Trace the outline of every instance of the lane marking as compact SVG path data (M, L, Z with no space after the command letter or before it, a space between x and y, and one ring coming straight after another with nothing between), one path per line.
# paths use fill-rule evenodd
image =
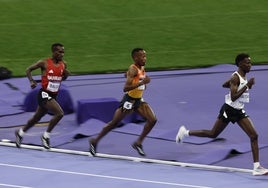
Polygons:
M142 179L130 178L115 176L103 175L87 173L78 172L61 170L52 169L35 167L26 166L18 165L14 165L10 164L0 163L0 166L10 167L17 168L28 169L33 170L59 173L75 175L89 176L94 177L101 178L114 179L119 180L130 181L146 183L158 184L165 185L178 186L194 188L211 188L213 187L203 186L194 185L186 184L175 183L169 182L157 181Z
M168 165L185 167L189 167L202 169L215 170L226 171L235 172L252 173L252 170L248 169L237 168L220 166L208 165L202 164L188 163L172 161L160 160L156 159L144 158L135 157L118 155L107 154L101 153L97 153L96 156L97 157L115 159L127 160L131 161L140 162L152 163ZM48 150L45 149L41 146L29 145L23 144L22 143L21 148L43 151L47 151L60 153L71 154L87 156L91 156L90 152L72 150L55 148L52 148ZM11 143L3 142L0 141L0 146L16 147L15 143Z
M7 187L20 188L31 188L33 187L23 186L16 185L8 184L4 184L0 183L0 186Z

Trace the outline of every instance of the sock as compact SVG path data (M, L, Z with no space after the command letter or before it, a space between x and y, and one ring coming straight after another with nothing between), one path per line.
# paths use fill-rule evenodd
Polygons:
M254 169L255 169L259 167L260 166L260 162L255 162L253 163Z
M44 132L43 136L46 138L50 138L50 133L46 131L47 132Z
M186 136L189 136L189 130L186 130Z
M25 133L22 128L20 128L18 133L20 136L24 136Z

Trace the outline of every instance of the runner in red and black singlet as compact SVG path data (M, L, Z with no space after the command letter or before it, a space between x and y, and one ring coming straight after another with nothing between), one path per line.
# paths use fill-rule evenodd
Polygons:
M64 47L61 43L56 43L52 45L52 57L47 59L37 61L37 62L30 66L26 70L26 74L31 84L31 88L35 88L37 86L37 82L33 78L31 72L37 69L41 69L42 74L41 79L41 83L42 87L38 94L38 106L36 111L32 118L28 120L27 124L22 128L15 132L16 138L16 146L20 147L24 134L40 120L44 116L50 111L53 115L53 116L49 123L47 130L44 133L41 138L43 145L46 149L50 149L50 142L49 140L51 132L56 125L62 118L64 114L62 109L56 100L57 95L62 81L66 79L70 74L66 66L66 62L63 61L64 51Z
M42 83L42 89L44 90L55 94L58 93L59 88L63 77L63 72L65 68L65 65L63 61L60 61L56 64L54 63L52 58L48 58L47 61L47 66L46 70L42 76L42 80L41 85Z

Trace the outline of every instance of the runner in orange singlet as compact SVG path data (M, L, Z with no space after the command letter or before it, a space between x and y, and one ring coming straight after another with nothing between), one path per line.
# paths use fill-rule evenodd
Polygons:
M136 48L132 50L132 56L134 64L130 65L128 70L126 74L126 80L123 91L126 93L120 103L120 105L114 114L113 118L102 130L97 137L89 140L89 144L90 146L89 150L92 155L95 156L98 142L109 132L117 126L117 125L126 115L135 111L136 112L146 119L146 123L143 130L141 134L138 138L132 145L132 146L140 155L145 156L145 154L143 150L142 143L144 139L154 126L157 121L156 117L149 104L144 101L142 97L147 84L150 82L150 78L146 74L144 68L146 61L146 52L141 48Z

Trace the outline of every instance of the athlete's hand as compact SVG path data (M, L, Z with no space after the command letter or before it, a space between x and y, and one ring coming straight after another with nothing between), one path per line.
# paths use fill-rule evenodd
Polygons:
M31 80L30 83L31 88L33 89L37 86L37 82L35 80Z
M142 84L146 84L150 83L150 77L146 76L143 80L142 82L144 83Z
M255 78L253 77L252 79L251 77L248 81L247 85L249 88L250 90L255 83Z

